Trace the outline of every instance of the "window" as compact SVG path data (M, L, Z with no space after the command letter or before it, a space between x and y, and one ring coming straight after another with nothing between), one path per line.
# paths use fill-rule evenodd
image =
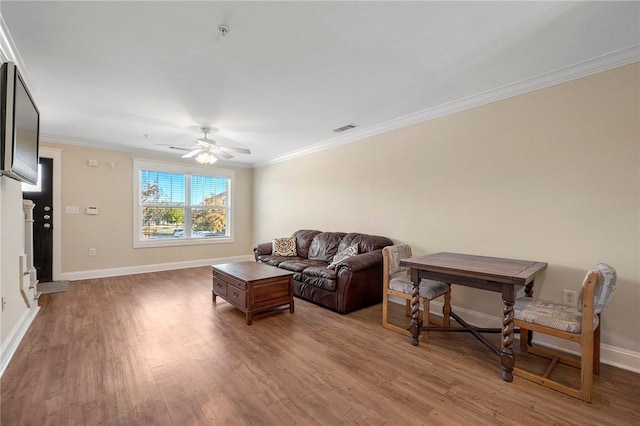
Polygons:
M134 160L134 247L164 246L192 244L201 244L232 241L231 210L231 190L233 174L232 170L213 168L191 167L175 164L138 160Z

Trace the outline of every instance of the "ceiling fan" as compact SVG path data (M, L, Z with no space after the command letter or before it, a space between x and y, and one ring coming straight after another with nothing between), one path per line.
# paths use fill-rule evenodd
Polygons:
M211 130L209 127L202 127L201 130L204 135L202 138L197 139L195 145L187 145L187 146L196 148L182 156L182 158L191 158L195 157L196 161L202 164L212 164L219 160L227 160L234 157L229 153L251 154L250 149L219 145L218 142L207 137ZM181 146L171 145L170 148L180 150L188 150Z

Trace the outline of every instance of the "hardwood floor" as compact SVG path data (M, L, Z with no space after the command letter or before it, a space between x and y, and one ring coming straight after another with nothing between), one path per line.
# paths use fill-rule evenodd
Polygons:
M430 333L430 343L412 347L407 337L381 328L381 304L343 316L296 298L294 315L285 310L256 317L250 327L245 324L244 315L222 300L211 303L210 267L72 282L67 292L41 296L42 309L31 326L1 380L1 425L115 425L370 424L491 425L502 424L639 425L640 375L604 365L594 380L594 402L589 404L515 377L513 384L501 381L498 357L469 335L460 333ZM403 320L404 307L397 305L396 320Z

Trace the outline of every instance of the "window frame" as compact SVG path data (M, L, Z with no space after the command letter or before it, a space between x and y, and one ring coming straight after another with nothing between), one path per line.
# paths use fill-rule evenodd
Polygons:
M234 242L234 228L233 224L234 210L234 192L235 188L234 181L235 173L233 169L229 169L217 167L193 166L162 161L133 158L133 248L207 245ZM142 170L146 170L195 176L216 177L225 178L229 180L227 192L226 223L227 235L217 237L184 238L172 239L166 238L151 240L140 239L142 234L140 192L140 177ZM190 204L190 199L185 199L185 213L194 208L202 208L202 206ZM190 187L186 191L189 197Z

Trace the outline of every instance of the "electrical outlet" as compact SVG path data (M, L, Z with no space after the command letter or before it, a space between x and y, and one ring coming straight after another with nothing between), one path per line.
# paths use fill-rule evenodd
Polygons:
M89 256L96 256L96 249L94 248L89 248Z
M575 306L577 302L577 295L576 291L575 291L564 289L563 292L562 296L563 304L571 306Z

